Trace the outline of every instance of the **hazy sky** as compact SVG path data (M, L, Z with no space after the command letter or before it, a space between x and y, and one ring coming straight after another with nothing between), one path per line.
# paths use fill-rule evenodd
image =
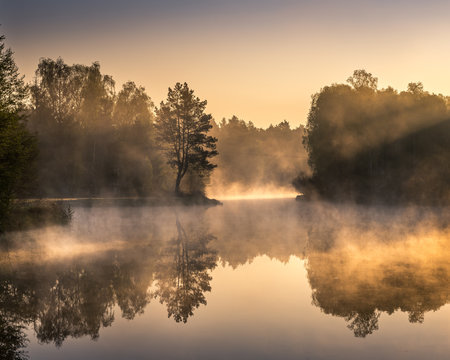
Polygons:
M12 47L20 70L30 82L40 57L56 58L60 55L68 64L100 62L103 73L112 75L119 88L124 81L131 80L145 87L156 104L167 96L167 88L178 82L188 82L200 98L208 100L208 110L217 120L234 115L263 127L286 119L293 125L305 123L310 103L310 96L324 86L336 82L344 82L354 69L364 68L379 78L380 87L391 85L398 89L405 89L409 81L423 81L426 90L450 95L450 1L382 0L353 0L341 1L303 0L170 0L158 1L130 0L126 1L108 0L0 0L0 33L6 34L8 45Z

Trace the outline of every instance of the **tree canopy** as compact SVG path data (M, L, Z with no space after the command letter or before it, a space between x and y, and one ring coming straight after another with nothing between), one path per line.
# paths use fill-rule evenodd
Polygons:
M24 189L31 183L32 179L30 172L32 167L32 163L36 153L35 140L25 127L23 114L20 112L24 110L24 101L27 95L27 89L15 63L11 49L5 48L4 40L5 36L0 36L0 231L3 229L10 207L12 199L21 195Z
M206 178L217 165L210 162L210 159L218 154L216 150L216 143L217 139L207 134L212 127L211 120L213 116L204 113L208 101L203 101L194 95L194 91L190 89L187 83L177 83L173 89L169 88L168 95L166 102L161 102L160 107L156 112L157 116L157 120L156 124L160 143L162 146L166 155L167 163L176 171L175 190L176 195L181 193L180 187L181 181L189 169L201 178Z
M450 195L447 184L450 171L447 160L450 155L450 146L448 140L450 133L450 118L446 97L425 92L421 83L409 83L408 90L399 93L390 87L380 90L376 90L376 80L367 71L355 71L355 75L348 80L351 85L335 84L325 87L313 97L304 139L304 143L309 155L309 164L313 172L311 177L299 177L296 182L300 191L310 194L314 192L326 198L362 201L375 201L440 202L450 200Z

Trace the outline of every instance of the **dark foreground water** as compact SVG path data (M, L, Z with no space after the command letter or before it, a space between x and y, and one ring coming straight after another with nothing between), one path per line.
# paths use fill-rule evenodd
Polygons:
M422 208L390 208L304 203L287 200L229 201L218 207L108 207L76 208L72 224L67 227L52 227L14 234L7 249L2 251L0 266L0 358L69 359L448 359L450 354L450 229L446 221L450 218L448 209Z

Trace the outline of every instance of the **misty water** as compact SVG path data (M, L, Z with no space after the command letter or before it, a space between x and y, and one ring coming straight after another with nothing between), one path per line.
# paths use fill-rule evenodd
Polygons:
M73 206L74 213L71 225L46 227L12 234L1 258L0 310L4 349L19 352L21 342L26 344L25 352L32 359L358 359L446 359L450 351L450 249L449 208L373 207L277 199L267 200L225 201L223 206L207 207L109 206Z

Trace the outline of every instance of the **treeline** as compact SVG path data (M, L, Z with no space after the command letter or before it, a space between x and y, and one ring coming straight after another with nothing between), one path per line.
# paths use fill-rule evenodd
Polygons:
M156 109L144 88L128 81L116 95L113 77L101 73L99 63L90 66L65 64L62 60L42 59L38 66L35 80L30 89L32 107L29 111L28 126L31 132L37 135L39 151L37 164L38 176L34 195L40 197L141 196L147 196L172 192L177 178L167 161L184 171L182 163L178 164L178 157L181 153L180 144L173 142L171 121L177 117L168 115L171 106L182 113L184 109L177 109L176 91L181 98L189 96L189 89L180 85L169 91L169 98L174 104L161 104L161 109ZM200 169L194 162L199 154L189 154L190 167L185 172L185 179L181 185L183 192L204 193L208 183L216 194L222 189L237 186L242 190L269 185L276 186L289 186L299 168L306 168L306 153L301 144L304 127L292 129L287 121L263 130L234 116L228 120L224 119L217 125L208 114L205 126L212 126L210 141L217 138L217 150L211 155L220 154L213 160L214 165L201 164ZM203 153L207 148L206 137L202 144ZM195 107L195 98L186 107ZM217 164L210 182L209 174Z
M449 101L447 97L426 92L421 83L409 83L407 91L399 92L390 87L383 89L377 89L377 78L363 70L357 70L348 80L349 84L335 84L326 87L313 96L304 138L304 143L309 155L309 164L312 170L312 176L301 175L294 181L297 188L310 197L319 196L327 199L366 202L382 202L447 203L450 199L450 189L447 182L450 177L450 122Z
M13 199L26 191L28 187L30 178L33 171L33 161L36 156L36 143L35 139L26 128L23 113L25 109L25 102L27 95L27 88L23 80L14 61L12 51L6 48L4 42L4 36L0 36L0 232L5 227Z
M102 73L98 62L89 66L77 64L68 65L60 57L56 60L46 58L40 59L32 84L25 84L14 61L12 51L5 48L3 36L0 40L1 113L0 146L1 196L0 229L6 229L14 218L28 213L36 207L20 205L13 215L11 206L18 199L44 198L103 197L139 197L195 194L192 200L203 199L208 183L214 195L224 194L223 188L231 188L240 192L269 185L273 187L289 186L298 169L306 167L306 156L301 143L304 127L292 129L286 121L264 130L235 117L216 124L211 115L204 112L207 102L196 97L187 84L177 83L173 89L169 88L167 100L156 107L144 88L130 81L117 91L113 77ZM210 179L213 168L216 174Z
M39 150L37 166L38 170L38 183L36 195L46 197L108 196L146 196L166 189L169 180L165 177L165 161L157 150L155 141L153 104L143 88L132 82L126 82L116 95L113 78L101 73L99 64L95 63L90 66L78 65L69 66L61 60L42 59L38 66L34 83L31 87L31 106L28 123L29 129L37 135Z
M212 134L219 139L217 147L220 156L216 159L218 166L211 177L211 190L221 194L234 191L241 192L256 189L289 187L300 169L307 169L307 155L302 144L302 138L304 134L304 127L302 126L292 129L286 120L275 126L271 125L266 129L258 128L251 122L246 122L234 116L228 120L224 119L213 127Z

